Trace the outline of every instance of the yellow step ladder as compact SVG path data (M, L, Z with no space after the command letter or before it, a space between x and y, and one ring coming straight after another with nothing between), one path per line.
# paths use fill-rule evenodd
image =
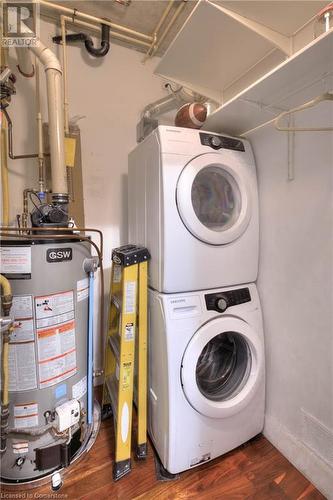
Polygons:
M138 459L144 459L147 455L147 287L149 251L145 248L133 245L126 245L113 250L112 255L112 271L111 275L109 320L105 351L105 363L103 393L103 412L105 416L110 408L114 416L115 437L115 459L113 471L113 480L118 480L131 470L131 453L132 415L134 387L134 377L136 373L136 400L138 423L136 455Z

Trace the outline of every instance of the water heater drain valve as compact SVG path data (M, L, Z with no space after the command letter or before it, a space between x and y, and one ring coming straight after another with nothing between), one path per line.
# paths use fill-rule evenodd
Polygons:
M80 419L80 405L79 400L73 399L55 408L55 412L57 416L56 423L56 428L58 432L63 432L78 423Z

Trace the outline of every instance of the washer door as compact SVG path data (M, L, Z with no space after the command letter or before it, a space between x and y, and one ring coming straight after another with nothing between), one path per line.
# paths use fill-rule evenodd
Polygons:
M223 163L221 154L209 153L197 157L188 163L181 172L177 185L176 198L179 213L186 228L196 237L202 241L214 245L223 245L231 242L240 236L245 230L250 220L251 212L248 179L239 175L236 167Z
M196 411L204 415L215 418L228 417L238 412L246 406L252 398L262 378L263 362L263 346L257 334L246 322L234 317L222 317L210 321L204 325L194 334L185 351L183 358L181 372L181 378L186 398Z

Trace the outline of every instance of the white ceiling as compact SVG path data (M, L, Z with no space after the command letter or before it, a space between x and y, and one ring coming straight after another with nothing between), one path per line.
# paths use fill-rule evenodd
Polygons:
M286 56L284 52L276 49L271 39L265 38L220 10L220 5L261 24L286 36L294 33L303 27L306 22L313 18L327 2L302 0L296 1L237 1L203 1L196 6L184 26L170 45L157 66L156 73L214 99L218 101L225 97L231 86L246 74L250 73L260 61L265 61L264 73L268 71L274 66L282 62ZM274 56L273 51L278 52L278 58ZM256 73L255 79L262 75ZM273 53L274 58L268 59Z
M148 34L153 34L156 26L170 0L132 0L131 4L127 7L113 0L92 1L88 0L69 0L67 1L56 1L55 3L80 10L92 15L103 18L107 18L112 21L129 27L135 30ZM182 26L198 0L189 0L161 46L158 55L163 54ZM170 19L177 8L181 0L177 0L170 13L168 19Z
M329 1L315 0L272 0L231 0L227 1L215 0L215 3L220 4L244 16L262 23L269 27L286 35L290 35L319 11ZM77 9L96 16L106 18L147 34L152 34L169 0L132 0L129 6L122 5L115 0L101 0L97 1L83 0L54 1L54 3ZM169 46L198 2L198 0L188 0L185 7L161 46L158 55L162 55ZM168 19L170 19L182 0L176 0Z
M245 1L241 0L227 1L213 1L213 3L220 4L227 8L242 15L265 25L275 30L288 36L294 33L300 27L305 24L308 20L319 12L323 6L329 3L329 1L315 0L317 1L309 0L289 0L261 1L253 0Z

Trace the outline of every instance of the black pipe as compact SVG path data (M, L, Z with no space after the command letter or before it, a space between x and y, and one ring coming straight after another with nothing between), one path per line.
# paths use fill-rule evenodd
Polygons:
M102 24L101 27L102 27L101 32L101 47L99 48L94 48L92 40L89 36L85 41L85 46L88 52L92 55L96 57L102 57L106 55L109 51L110 45L109 37L110 39L110 28L108 25Z
M101 45L99 48L95 48L91 37L85 33L81 33L66 35L66 42L84 42L86 48L89 53L95 57L103 57L109 52L110 46L110 26L103 24L101 24ZM53 42L59 44L62 42L62 36L53 37Z

